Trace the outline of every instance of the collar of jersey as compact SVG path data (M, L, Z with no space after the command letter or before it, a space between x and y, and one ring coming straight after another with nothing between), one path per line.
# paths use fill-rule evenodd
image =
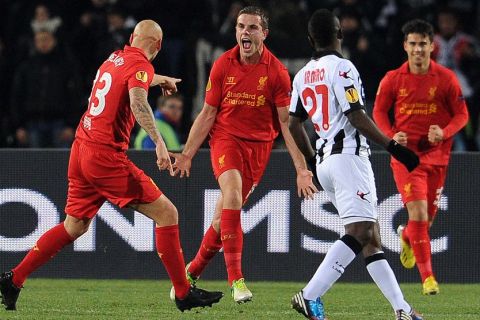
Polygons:
M148 60L145 54L141 49L127 45L125 45L124 50L125 52L129 52L140 53L148 62Z
M433 60L430 60L430 64L428 72L425 74L423 75L430 75L435 76L436 64ZM400 73L405 74L411 74L410 70L409 69L408 61L407 61L402 65L400 67Z
M240 48L238 44L231 50L231 51L228 57L231 59L238 61L239 61L240 53ZM259 63L266 64L268 65L268 61L269 51L265 45L264 43L263 48L263 50L261 58L259 62Z
M318 59L324 56L330 55L334 55L340 58L344 58L343 57L338 51L334 50L322 50L320 51L314 51L312 55L312 59Z

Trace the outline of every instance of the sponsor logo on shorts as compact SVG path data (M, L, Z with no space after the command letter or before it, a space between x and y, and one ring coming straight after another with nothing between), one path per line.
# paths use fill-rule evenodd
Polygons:
M218 158L218 162L219 166L220 169L224 167L225 165L225 154L224 154Z
M366 198L364 197L366 196L371 193L369 192L365 193L363 192L359 192L361 191L357 190L357 194L360 198L360 199L368 202L369 203L371 202Z

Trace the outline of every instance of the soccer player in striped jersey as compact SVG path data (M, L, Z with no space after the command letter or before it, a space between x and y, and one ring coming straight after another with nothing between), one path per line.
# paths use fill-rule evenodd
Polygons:
M383 134L365 112L362 83L358 71L350 61L342 57L340 48L342 33L338 19L330 11L323 9L315 12L310 19L308 27L308 36L314 51L314 57L297 74L294 79L290 112L290 129L297 144L316 172L320 183L337 209L344 225L346 234L332 245L318 269L305 288L292 298L292 307L309 319L324 320L325 314L321 298L340 277L346 268L359 253L363 254L368 272L392 306L397 320L422 319L405 300L395 276L382 251L376 208L377 198L374 177L369 158L370 150L367 138L382 146L411 171L418 165L419 161L416 154ZM302 123L310 117L318 137L316 144L317 153L312 149Z

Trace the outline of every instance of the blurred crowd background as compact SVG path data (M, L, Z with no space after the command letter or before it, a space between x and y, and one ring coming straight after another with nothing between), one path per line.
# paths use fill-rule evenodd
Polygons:
M411 18L422 18L432 23L436 29L434 60L456 71L469 107L471 121L455 142L455 151L478 151L480 144L478 125L480 105L480 5L478 0L282 0L237 1L217 0L47 0L0 0L0 147L44 148L69 147L81 114L85 111L96 70L112 51L122 48L128 41L135 23L146 18L156 20L165 31L162 50L154 63L156 72L184 79L179 86L180 94L174 99L162 99L159 87L151 90L149 100L156 113L157 120L170 127L169 134L174 136L173 149L179 148L185 140L192 122L203 105L204 90L212 62L222 53L235 45L235 19L239 10L246 5L258 5L266 9L270 17L270 33L265 43L287 66L292 76L310 59L311 52L306 35L308 17L318 8L329 8L338 15L344 31L343 54L357 66L364 82L368 108L372 106L379 81L387 71L398 67L406 58L403 48L402 24ZM137 129L132 140L132 147L147 148L150 144L141 137L143 133Z

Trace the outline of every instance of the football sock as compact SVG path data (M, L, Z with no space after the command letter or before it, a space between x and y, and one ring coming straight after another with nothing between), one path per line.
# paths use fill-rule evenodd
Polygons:
M405 300L396 278L382 251L365 258L366 267L371 277L380 289L383 294L390 303L394 311L401 310L409 311L411 309L409 305Z
M156 246L158 254L164 265L174 287L176 297L183 300L187 295L190 289L190 285L186 278L184 266L185 266L182 248L180 244L179 231L178 225L170 225L172 226L155 227L156 241Z
M409 231L409 225L407 224L404 229L402 233L401 234L402 239L408 244L410 244Z
M308 300L315 300L319 297L323 296L328 290L340 277L344 272L345 268L352 262L358 253L362 250L362 246L354 237L347 234L333 244L328 251L325 257L312 278L303 290L303 296Z
M222 209L221 222L221 239L224 250L224 255L228 276L228 281L231 286L233 281L243 278L241 263L243 244L243 232L241 226L240 210L226 209Z
M430 239L428 231L428 221L417 221L409 220L408 225L408 235L410 240L410 244L413 250L416 261L417 266L421 276L422 284L426 278L433 275L431 260L431 246Z
M38 239L35 245L27 254L21 262L13 270L14 275L13 278L13 283L16 287L20 288L30 274L55 256L61 249L75 240L67 232L62 222L46 232Z
M202 272L206 266L210 261L222 247L222 242L219 233L211 225L205 234L199 249L195 257L191 262L188 270L194 277L199 277Z

